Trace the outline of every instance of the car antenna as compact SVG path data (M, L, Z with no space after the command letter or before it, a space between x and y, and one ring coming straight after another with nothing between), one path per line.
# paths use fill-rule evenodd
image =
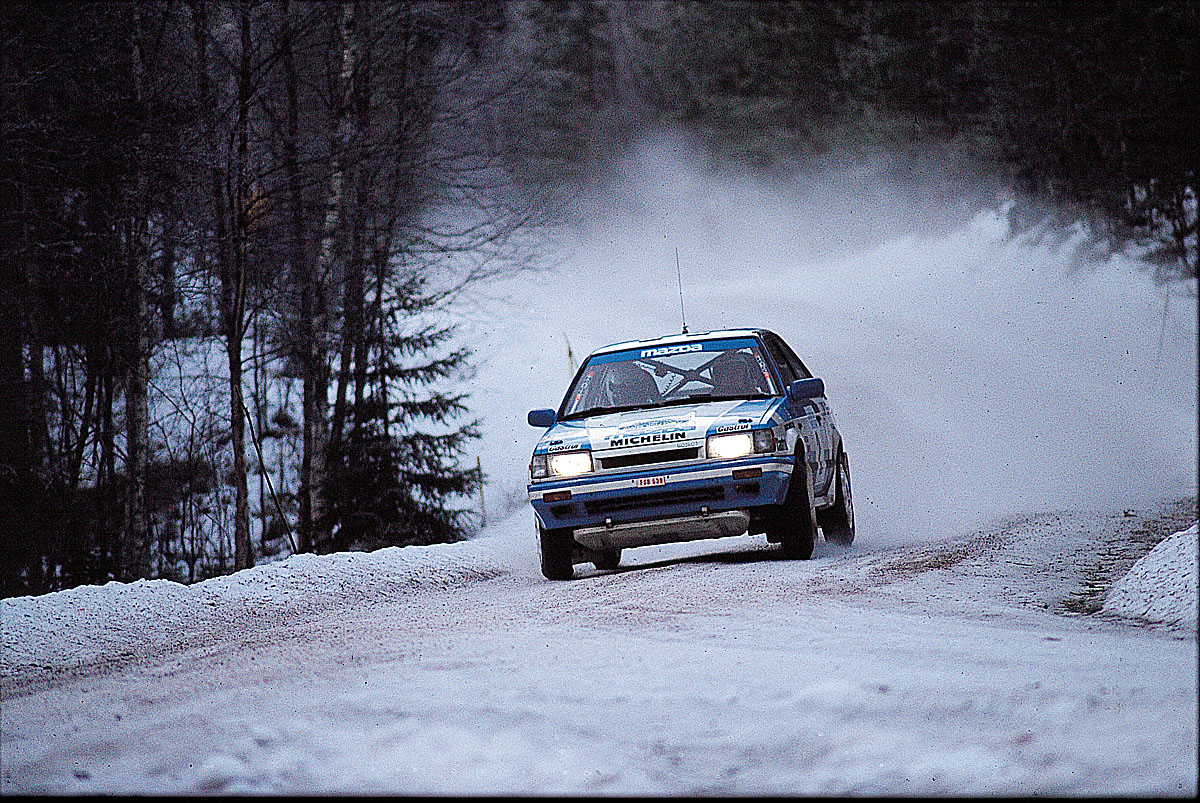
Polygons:
M679 291L681 310L682 330L682 334L687 334L688 332L684 310L684 302L682 288L681 274L678 248L676 245L675 250L675 258L677 270L677 276L679 287Z

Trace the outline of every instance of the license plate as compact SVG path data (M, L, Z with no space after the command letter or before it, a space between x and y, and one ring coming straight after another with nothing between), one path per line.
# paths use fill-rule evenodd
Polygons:
M632 481L634 487L644 487L665 485L667 481L667 477L663 476L655 476L657 477L634 478Z

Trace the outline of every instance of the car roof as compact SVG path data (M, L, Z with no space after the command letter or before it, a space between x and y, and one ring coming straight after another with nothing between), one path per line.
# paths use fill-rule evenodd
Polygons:
M686 333L675 335L669 335L654 339L627 341L606 346L597 349L591 353L597 355L636 348L649 347L656 347L690 342L737 337L751 337L772 334L766 329L726 329L695 333Z

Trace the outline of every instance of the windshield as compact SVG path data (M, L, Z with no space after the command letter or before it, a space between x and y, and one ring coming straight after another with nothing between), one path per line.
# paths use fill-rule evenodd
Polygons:
M569 391L562 418L573 418L624 410L727 399L765 398L780 395L755 338L738 338L695 342L655 348L643 348L592 356Z

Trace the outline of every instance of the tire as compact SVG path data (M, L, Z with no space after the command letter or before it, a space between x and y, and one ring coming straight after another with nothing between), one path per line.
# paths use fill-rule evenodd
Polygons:
M777 512L767 531L769 541L777 541L780 545L780 551L784 558L807 560L811 557L816 539L817 527L808 465L801 460L797 460L783 505Z
M836 488L834 504L829 509L817 511L817 518L826 541L846 546L853 542L855 534L853 503L850 472L848 457L844 451L839 454L835 478Z
M592 561L596 569L603 570L613 570L619 567L621 555L621 549L607 550L600 553L598 557Z
M539 522L537 525L541 571L546 578L552 580L571 580L574 575L572 556L574 543L570 529L544 529Z

